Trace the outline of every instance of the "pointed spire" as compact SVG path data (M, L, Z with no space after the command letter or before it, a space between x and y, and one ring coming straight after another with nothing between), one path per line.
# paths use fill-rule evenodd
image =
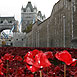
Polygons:
M22 7L21 9L23 9L23 4Z
M42 17L43 20L47 19L46 18L45 13Z
M37 8L34 4L34 9L38 10L37 9Z
M38 16L42 17L42 15L41 11L38 11Z
M26 11L29 6L30 9L32 13L33 11L33 7L30 1L27 3L26 9Z

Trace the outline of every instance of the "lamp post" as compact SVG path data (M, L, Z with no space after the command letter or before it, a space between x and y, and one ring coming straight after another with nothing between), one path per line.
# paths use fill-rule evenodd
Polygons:
M65 46L65 16L63 16L63 22L64 34L64 48Z
M48 23L47 25L47 48L49 46L49 42L48 33Z
M38 48L39 46L39 29L38 31Z
M74 1L72 0L72 40L73 38L73 27L74 25L73 26L74 22L73 16L74 14Z

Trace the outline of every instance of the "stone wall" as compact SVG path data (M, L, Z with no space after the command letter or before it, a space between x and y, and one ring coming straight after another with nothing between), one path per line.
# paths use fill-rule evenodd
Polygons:
M53 33L49 35L51 36L49 37L53 38L49 40L53 41L51 42L52 44L52 46L57 47L70 47L71 43L72 34L71 36L71 34L72 30L71 32L72 25L71 20L72 22L71 14L72 16L71 11L71 2L67 2L66 4L66 0L60 0L59 2L54 5L51 15L50 20L51 18L50 23L50 27L49 25L50 29L49 27L50 31L49 33Z
M44 21L38 25L37 22L38 24L38 20L34 25L33 23L32 31L26 35L28 39L29 40L25 40L28 41L29 45L28 43L28 47L32 46L33 47L75 47L71 45L77 45L76 43L72 44L73 43L72 39L76 37L77 37L77 28L76 24L77 26L76 22L77 24L76 19L77 21L76 17L77 18L76 14L77 16L76 12L77 14L76 7L77 9L76 3L75 1L73 5L73 1L75 0L59 0L54 6L52 12L51 11L51 16Z
M18 32L14 32L13 34L13 38L12 43L13 41L13 47L24 47L25 45L25 41L26 33Z

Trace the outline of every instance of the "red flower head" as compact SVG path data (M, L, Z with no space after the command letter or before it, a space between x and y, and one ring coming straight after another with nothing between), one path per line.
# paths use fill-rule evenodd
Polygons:
M0 63L1 65L2 61L0 58Z
M56 73L60 71L61 70L59 66L56 66L54 69L54 73Z
M31 51L27 53L24 57L24 62L29 63L27 64L33 65L34 59Z
M77 73L73 76L76 77L77 77Z
M34 66L40 68L47 67L51 65L51 64L45 54L46 53L40 53L35 56L35 61Z
M32 51L32 55L34 56L39 53L41 53L43 52L36 49Z
M0 60L0 75L3 75L2 69L3 67L3 63L1 59Z
M47 51L49 52L45 52L45 53L48 59L49 58L53 58L53 55L51 51Z
M21 67L20 66L17 70L17 74L20 75L24 73L24 69Z
M71 57L71 53L70 55L69 52L65 50L63 52L59 52L55 54L55 57L59 60L64 62L68 65L69 65L76 61L76 59L74 59Z
M36 50L34 50L29 52L25 55L24 60L25 63L26 61L27 65L26 64L27 68L33 72L37 71L39 69L45 67L49 67L47 66L51 65L46 56L42 51Z
M77 62L77 60L70 65L72 66L76 66Z
M10 54L6 53L4 56L4 60L11 60L9 61L13 60L13 58L14 56Z
M12 73L14 72L14 68L9 68L9 72Z
M27 63L26 66L28 69L29 70L32 72L35 72L40 69L34 66L29 66Z
M0 68L0 75L3 75L3 73Z
M22 61L22 57L20 56L15 56L14 60L21 61Z
M43 52L38 50L34 50L29 52L24 56L24 62L29 63L27 64L33 65L34 63L35 58L36 54L41 53Z

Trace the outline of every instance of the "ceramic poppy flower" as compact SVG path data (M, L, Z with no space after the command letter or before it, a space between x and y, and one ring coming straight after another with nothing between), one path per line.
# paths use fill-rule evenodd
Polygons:
M73 59L71 56L71 55L68 51L64 50L63 52L59 52L55 54L55 57L59 60L64 62L68 65L69 65L76 61L76 59Z
M48 60L46 56L42 51L35 50L33 51L31 53L31 51L26 54L24 58L24 62L28 63L27 64L27 66L26 64L27 68L33 72L34 72L41 68L50 66L51 64Z
M21 61L22 61L22 57L20 56L15 56L14 60Z
M76 77L77 77L77 73L73 76Z
M45 52L45 53L48 59L49 58L53 58L53 55L51 51L47 51L49 52Z
M34 63L36 54L41 53L43 52L38 50L32 50L34 51L29 51L24 57L24 62L29 63L27 64L33 65Z
M70 65L72 66L76 66L77 62L77 60Z
M21 67L20 66L17 70L17 74L20 75L24 73L24 69Z
M1 65L2 61L0 58L0 63Z
M54 71L55 73L60 71L60 67L58 66L57 65L54 69Z
M27 64L33 65L34 59L32 53L33 52L28 52L24 57L24 62L29 63Z
M5 59L3 60L9 60L9 61L13 60L13 58L14 56L10 54L6 53L3 58Z
M35 63L33 65L36 67L41 68L50 66L51 64L45 54L46 53L38 53L35 57Z
M39 70L40 69L34 66L29 66L27 63L26 66L28 69L29 70L32 72L35 72Z
M9 73L13 73L14 72L14 68L9 68Z
M33 72L37 71L39 68L37 69L38 68L34 66L35 60L35 58L36 54L40 53L44 53L42 51L36 50L32 50L34 51L29 51L24 57L24 62L28 63L26 64L27 68Z
M39 53L41 53L43 52L36 49L32 51L32 55L34 56Z
M3 73L0 68L0 75L3 75Z
M0 75L3 75L2 68L3 68L3 64L1 60L0 69Z
M7 73L7 69L3 67L1 68L3 69L1 69L4 75L5 72L6 73ZM12 73L13 73L13 72L12 71Z

